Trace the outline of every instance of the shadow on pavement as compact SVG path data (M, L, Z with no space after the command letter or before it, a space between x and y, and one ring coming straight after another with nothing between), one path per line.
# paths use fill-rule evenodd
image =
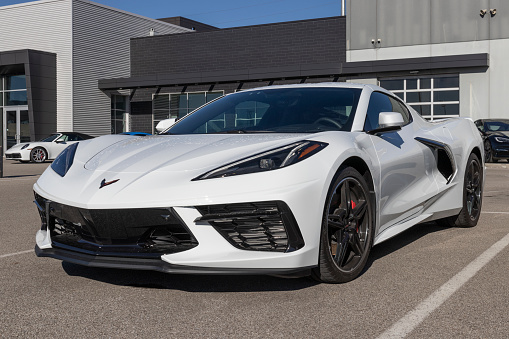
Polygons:
M368 270L375 261L401 249L427 235L431 233L443 231L449 229L450 227L438 225L436 222L428 222L427 223L419 224L414 226L400 234L373 247L365 267L361 275Z
M146 288L171 289L192 292L245 292L268 291L293 291L308 288L318 284L309 278L300 278L288 279L270 276L228 275L189 275L169 274L153 271L145 271L95 268L64 262L62 266L65 272L72 276L78 276L115 285ZM372 266L373 262L406 246L433 232L439 232L448 229L448 227L440 226L433 222L417 225L402 233L372 248L366 267L361 274L363 274Z
M153 271L144 271L113 269L95 268L63 262L62 266L66 273L72 276L78 276L115 285L146 288L167 289L171 289L189 292L246 292L269 291L293 291L308 288L318 283L306 278L300 278L288 279L269 276L243 275L239 276L219 275L189 275L169 274Z
M4 179L9 178L15 178L32 177L36 177L41 175L39 174L29 174L25 175L4 175L3 177Z

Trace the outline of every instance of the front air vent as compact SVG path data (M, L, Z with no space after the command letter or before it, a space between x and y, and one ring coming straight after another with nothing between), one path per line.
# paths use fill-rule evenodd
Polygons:
M195 220L195 222L206 222L213 226L228 242L237 248L245 250L259 251L288 252L294 251L304 246L304 241L295 219L288 206L284 203L280 201L270 201L266 202L258 202L202 206L195 207L203 215Z
M43 198L35 193L35 199L41 219L43 229L49 229L53 247L94 255L141 257L159 257L164 254L178 253L196 247L198 243L194 236L177 214L172 208L145 208L123 209L86 209L60 204Z

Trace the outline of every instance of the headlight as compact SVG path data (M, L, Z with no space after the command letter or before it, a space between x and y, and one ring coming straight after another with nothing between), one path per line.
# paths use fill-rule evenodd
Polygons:
M225 177L274 170L292 165L312 156L325 148L329 144L312 141L302 141L272 150L254 155L226 165L208 172L192 180L198 180Z
M74 143L63 150L56 158L51 165L51 168L58 174L63 177L64 177L72 165L74 159L75 153L79 143Z
M509 138L503 137L494 137L495 141L501 143L509 143Z
M20 148L22 149L20 150L26 149L29 145L30 144L26 144Z

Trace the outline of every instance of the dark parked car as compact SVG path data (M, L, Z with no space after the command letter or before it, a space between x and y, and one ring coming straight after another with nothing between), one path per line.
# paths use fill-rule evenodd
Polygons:
M486 162L496 162L501 159L505 159L509 161L509 119L481 119L474 122L484 138L485 159Z

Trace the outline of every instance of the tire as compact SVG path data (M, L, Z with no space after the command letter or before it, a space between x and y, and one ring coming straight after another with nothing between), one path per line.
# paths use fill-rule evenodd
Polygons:
M373 243L375 219L373 202L370 198L369 191L366 181L358 171L351 167L347 167L340 171L333 180L328 193L324 208L324 213L322 221L318 267L312 270L312 277L319 281L329 283L344 283L354 279L360 275L365 266Z
M482 204L482 194L483 190L482 183L483 170L481 162L473 152L468 159L464 177L463 196L463 205L462 209L458 215L447 218L448 223L450 226L463 227L473 227L477 225L480 216Z
M33 148L30 154L30 158L31 162L42 163L47 159L47 152L44 148L40 147Z
M493 158L493 156L491 144L489 140L487 138L484 142L485 161L486 162L495 162Z

